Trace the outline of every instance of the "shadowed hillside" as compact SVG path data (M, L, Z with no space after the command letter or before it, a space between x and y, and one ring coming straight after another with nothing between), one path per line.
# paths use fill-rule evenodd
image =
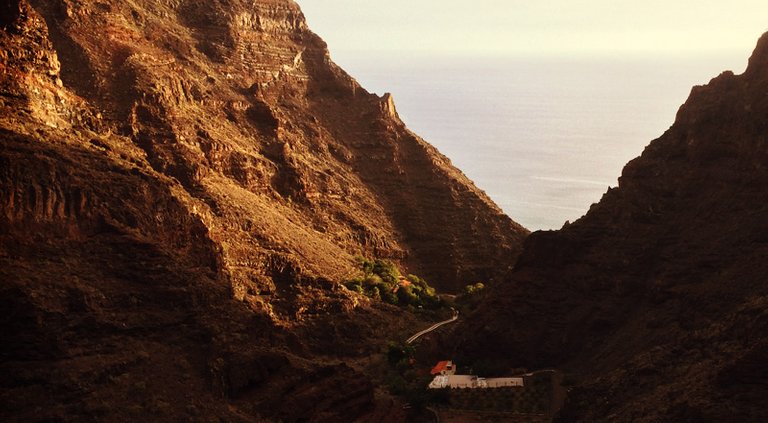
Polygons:
M65 421L196 420L259 421L264 418L292 421L351 421L374 408L374 389L367 377L344 363L377 353L383 341L412 326L415 317L346 289L341 282L358 271L355 256L388 259L444 290L456 290L471 280L492 280L513 262L528 231L513 222L441 154L402 125L391 97L369 94L330 60L324 42L309 30L297 5L290 0L228 1L122 1L13 0L0 7L0 303L2 308L0 417L5 421Z
M765 276L768 271L768 98L768 34L761 38L744 75L724 72L705 86L695 87L671 128L624 168L618 188L609 190L586 216L559 231L532 234L508 282L495 286L473 316L469 316L452 336L462 338L461 352L469 359L496 359L510 366L560 367L576 382L562 416L562 421L764 421L768 416L761 400L768 395L765 360L768 355L768 287Z

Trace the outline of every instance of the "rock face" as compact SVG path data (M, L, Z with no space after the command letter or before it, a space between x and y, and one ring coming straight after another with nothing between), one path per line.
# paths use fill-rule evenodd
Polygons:
M324 42L308 30L298 7L291 1L142 3L43 1L33 3L35 13L46 22L53 48L61 64L61 79L67 91L84 99L103 116L98 123L131 140L154 171L175 179L199 204L196 213L209 221L213 241L223 246L220 257L236 292L274 292L271 262L290 262L310 274L335 278L347 274L355 254L393 259L421 274L438 287L454 291L473 279L492 279L495 265L516 256L526 231L504 216L493 203L433 148L407 130L397 116L391 96L379 97L368 93L330 61ZM56 116L75 124L77 116L65 117L66 107Z
M371 95L330 61L325 44L307 28L298 6L289 0L131 1L12 0L0 6L0 303L4 311L0 328L0 418L4 421L127 421L139 419L257 421L260 417L290 421L350 421L370 410L374 388L360 373L334 359L367 355L404 320L395 310L374 305L338 283L354 271L354 255L388 258L444 289L454 290L471 281L492 279L514 260L527 231L509 219L448 160L402 125L390 96Z
M581 219L557 232L538 232L531 235L508 283L497 285L475 316L470 316L454 335L464 337L462 348L467 358L494 358L515 366L565 368L578 382L563 413L563 421L766 421L768 414L761 400L768 397L768 284L765 279L768 264L768 34L762 37L744 75L725 72L705 86L695 87L686 103L680 108L675 124L624 169L617 188L611 190Z

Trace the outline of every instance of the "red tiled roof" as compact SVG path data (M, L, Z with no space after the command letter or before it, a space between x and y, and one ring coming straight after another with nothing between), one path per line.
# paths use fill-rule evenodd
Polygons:
M441 361L437 363L437 364L431 371L432 376L433 375L438 374L442 371L446 369L446 368L450 362L451 361Z

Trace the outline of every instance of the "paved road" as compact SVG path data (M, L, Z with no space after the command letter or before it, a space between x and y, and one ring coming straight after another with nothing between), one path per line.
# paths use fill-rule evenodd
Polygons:
M406 340L406 344L411 344L423 335L433 331L442 326L449 323L456 321L458 318L459 313L457 310L453 310L453 315L450 319L436 323L428 328L417 333L412 336Z

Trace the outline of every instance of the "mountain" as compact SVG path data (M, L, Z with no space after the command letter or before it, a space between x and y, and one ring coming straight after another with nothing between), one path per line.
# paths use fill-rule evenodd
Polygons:
M768 33L761 38L744 74L724 72L706 85L694 87L688 100L679 110L674 124L624 168L617 188L611 189L579 220L556 231L533 233L525 243L524 250L507 282L494 286L475 314L467 317L451 336L460 338L459 350L467 360L495 360L508 366L537 368L552 367L563 369L573 385L561 421L767 421L768 415L762 401L768 394L768 282L768 138Z
M226 420L349 421L372 411L375 388L354 362L380 350L383 340L409 329L414 317L347 290L339 283L358 271L355 256L386 258L449 293L478 280L493 281L513 264L528 231L508 218L445 157L402 125L391 96L369 94L330 60L325 43L308 29L299 7L291 0L133 1L11 0L0 5L0 302L4 311L0 325L0 417L4 421Z

